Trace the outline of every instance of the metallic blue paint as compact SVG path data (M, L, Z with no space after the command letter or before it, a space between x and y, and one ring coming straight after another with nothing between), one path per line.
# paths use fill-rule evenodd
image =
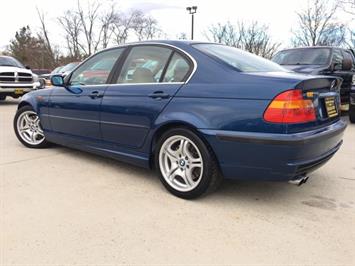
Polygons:
M30 104L39 115L47 139L52 142L110 157L145 167L150 167L150 161L159 130L170 126L183 125L195 130L212 149L216 156L223 174L227 178L233 178L255 180L292 180L313 170L331 157L340 148L342 135L346 125L338 118L321 122L291 125L275 124L268 123L263 120L263 113L272 99L283 91L301 86L305 82L316 78L288 72L277 73L248 73L238 72L227 65L208 56L193 47L191 42L171 41L161 41L160 45L173 46L190 54L197 63L196 71L187 83L137 84L111 84L96 86L55 87L26 94L19 105ZM166 95L162 98L153 98L152 94L162 92ZM91 97L95 91L100 97ZM298 139L304 139L301 143L294 143ZM326 84L334 79L327 77ZM149 44L155 45L155 42L143 42Z

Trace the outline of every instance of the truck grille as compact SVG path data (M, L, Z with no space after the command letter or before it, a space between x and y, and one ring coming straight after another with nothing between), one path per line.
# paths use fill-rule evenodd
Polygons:
M33 75L29 73L15 72L2 72L4 73L0 73L0 83L23 83L32 83L33 79L32 76Z

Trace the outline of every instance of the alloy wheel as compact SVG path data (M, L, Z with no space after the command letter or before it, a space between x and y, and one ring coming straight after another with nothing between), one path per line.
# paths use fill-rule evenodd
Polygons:
M42 143L45 139L44 133L42 128L40 124L40 120L37 114L33 111L26 111L22 113L21 113L17 121L17 130L22 140L31 145L38 145Z
M187 137L178 135L179 136L172 136L166 140L161 147L159 155L159 166L162 174L166 182L173 188L181 192L187 192L192 190L197 187L201 180L203 175L203 158L196 144Z

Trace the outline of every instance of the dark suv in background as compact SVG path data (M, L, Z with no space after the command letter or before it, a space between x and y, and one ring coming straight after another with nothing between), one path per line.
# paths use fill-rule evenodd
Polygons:
M355 59L354 52L351 50L333 47L304 47L302 48L298 48L283 50L277 53L272 60L286 68L296 72L315 75L325 75L341 77L343 81L340 92L342 105L344 108L350 101L350 92L355 84ZM351 100L350 109L350 115L355 115L355 98ZM353 117L354 121L355 117Z

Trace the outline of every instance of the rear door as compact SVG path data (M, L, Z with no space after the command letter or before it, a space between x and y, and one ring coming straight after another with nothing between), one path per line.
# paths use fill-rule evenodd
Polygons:
M73 72L70 76L67 87L54 87L51 96L49 106L49 117L52 129L56 133L64 134L68 136L77 137L84 141L97 140L101 140L100 123L100 109L103 96L107 86L109 76L115 64L122 52L124 48L116 48L98 53L86 61Z
M139 45L131 48L125 61L119 68L118 72L114 78L111 85L107 88L102 104L101 119L101 125L103 140L118 146L133 148L138 148L142 146L148 133L157 117L182 85L192 70L192 63L184 54L169 47L156 45Z

